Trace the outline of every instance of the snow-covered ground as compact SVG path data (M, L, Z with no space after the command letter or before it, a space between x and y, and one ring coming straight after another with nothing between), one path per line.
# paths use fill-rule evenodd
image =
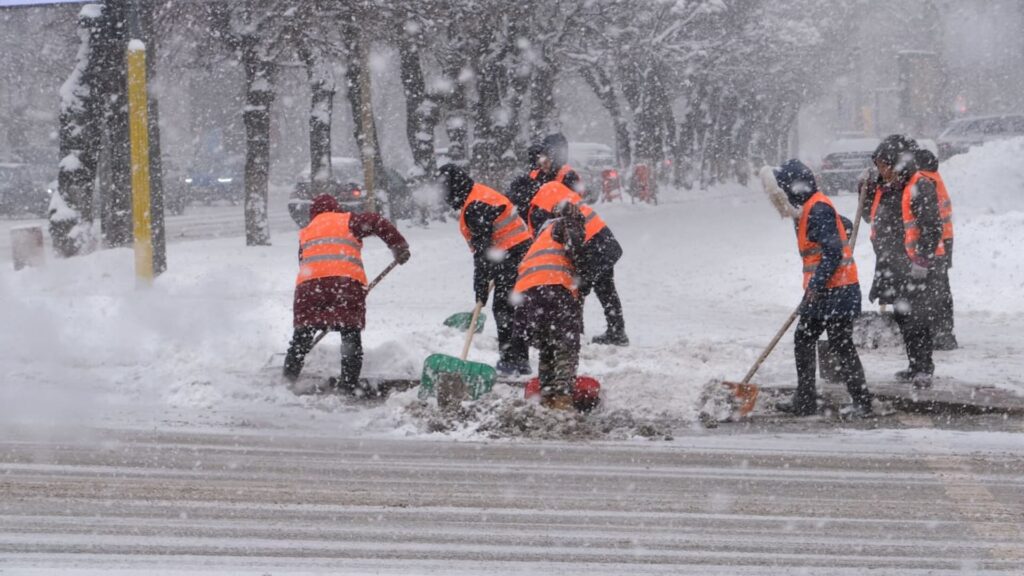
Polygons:
M111 250L14 273L5 258L0 278L0 564L2 574L544 574L1002 574L1021 573L1024 457L1020 420L991 416L951 423L914 414L834 428L813 419L703 429L695 422L701 388L710 378L740 378L800 297L800 270L791 223L780 221L759 189L731 186L704 192L666 192L661 205L598 205L627 251L616 273L633 345L626 349L585 345L581 370L604 381L603 411L581 419L517 406L519 390L503 386L478 404L468 427L454 428L417 404L414 390L394 395L384 404L360 404L336 397L294 397L264 365L287 346L297 237L275 203L273 247L244 247L239 207L198 208L170 220L169 271L147 290L136 289L129 250ZM947 385L980 381L1024 393L1024 252L1024 173L1021 141L993 144L952 161L943 170L957 206L956 267L952 270L961 350L937 354L938 374ZM441 326L444 316L471 306L470 257L452 221L426 229L404 226L414 257L370 295L365 374L415 377L429 352L458 352L462 335ZM789 338L756 377L764 385L787 385L795 379ZM863 351L869 381L882 381L905 362L900 349ZM336 335L313 352L307 370L323 377L339 369ZM475 343L470 358L493 363L497 356L493 321ZM389 262L384 246L370 239L364 254L371 274ZM604 330L598 304L591 299L585 312L589 336ZM865 281L873 266L870 245L861 241L856 254ZM854 198L837 198L841 211L852 216ZM2 234L25 222L2 222Z
M240 236L169 242L169 269L150 290L136 289L130 250L108 250L69 260L49 259L45 267L14 272L8 263L0 274L0 366L4 384L0 399L0 420L4 423L160 427L250 426L272 428L341 428L349 433L420 434L424 424L406 410L416 392L397 394L381 407L353 406L337 398L294 397L265 366L273 354L285 350L289 336L297 235L282 220L269 247L246 248ZM727 185L708 192L666 192L660 205L602 204L597 207L623 245L626 253L615 272L633 345L627 349L584 345L580 370L603 381L605 409L682 425L694 421L701 387L712 378L739 378L800 298L800 266L791 225L777 217L759 189ZM1024 168L1020 163L1024 140L989 144L942 167L956 207L956 265L952 272L961 350L937 354L937 376L962 382L986 383L1024 392ZM454 221L425 228L402 226L414 253L411 262L392 273L369 297L364 375L417 377L423 359L432 352L457 353L462 335L440 325L446 315L472 307L471 260ZM795 379L789 338L756 376L759 383L783 385ZM906 361L898 349L863 352L869 380L884 380ZM307 372L328 375L338 366L337 340L332 335L312 353ZM493 321L473 345L471 359L492 363L498 358ZM371 274L387 265L390 255L379 241L368 240L364 256ZM600 307L592 296L586 307L587 338L605 329ZM874 259L866 239L856 251L866 295ZM196 220L191 229L172 217L170 227L212 235L199 208L180 218ZM837 198L839 209L852 217L854 197ZM236 208L206 208L220 218ZM511 397L518 392L502 388L496 394Z

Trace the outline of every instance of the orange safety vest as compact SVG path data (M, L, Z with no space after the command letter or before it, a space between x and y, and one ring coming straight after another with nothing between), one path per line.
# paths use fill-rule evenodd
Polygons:
M575 269L566 251L564 244L557 242L553 236L553 225L558 219L550 219L545 224L520 263L518 269L518 277L513 290L517 293L522 293L531 288L548 285L563 286L575 296L578 296L577 285L574 279Z
M518 214L514 206L508 198L487 186L478 183L473 185L460 213L460 230L466 241L471 246L471 232L465 221L465 213L468 206L474 202L480 202L493 206L500 206L503 210L494 223L491 242L491 247L503 250L508 250L522 242L530 240L530 234L526 224Z
M563 182L565 177L572 168L568 164L564 164L557 172L555 178L551 181ZM529 173L529 177L533 180L535 180L539 177L540 171L539 169L534 169Z
M808 238L808 224L809 216L814 205L818 203L824 203L832 207L836 215L836 225L843 244L843 258L839 266L826 283L826 288L835 288L858 283L858 272L845 228L839 215L831 201L822 192L818 191L804 204L798 226L797 235L798 248L803 261L803 288L806 290L822 258L822 251L819 243L811 242Z
M920 171L914 174L908 182L903 191L902 202L902 215L904 227L904 232L905 248L908 256L913 260L917 255L917 245L920 235L920 229L917 224L917 218L912 214L911 205L914 187L919 179L927 177ZM933 256L940 257L945 256L945 248L944 243L940 240ZM941 206L941 196L939 202ZM941 217L941 207L940 209L940 219Z
M528 222L531 222L532 211L536 208L544 210L550 213L554 213L556 206L564 200L578 206L585 219L585 242L589 241L599 232L608 226L590 206L584 203L579 195L559 181L552 181L542 185L531 201L528 216ZM531 232L533 232L531 223Z
M300 268L296 281L296 285L315 279L327 277L342 277L354 279L366 286L367 280L361 257L362 241L352 234L349 223L351 214L329 212L317 215L299 234L300 252Z
M943 224L942 241L950 240L954 238L953 229L953 212L951 200L942 178L938 172L926 171L922 170L921 173L935 183L939 206L940 218Z

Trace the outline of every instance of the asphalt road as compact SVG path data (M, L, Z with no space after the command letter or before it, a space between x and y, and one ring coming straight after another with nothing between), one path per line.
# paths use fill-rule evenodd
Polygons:
M931 430L928 417L904 416L912 430L879 432L750 433L738 428L681 436L670 442L641 441L624 443L478 442L415 439L346 439L244 430L235 433L103 430L42 437L7 429L0 444L0 574L105 573L176 573L489 574L866 574L1024 574L1024 446L1012 432L981 434Z

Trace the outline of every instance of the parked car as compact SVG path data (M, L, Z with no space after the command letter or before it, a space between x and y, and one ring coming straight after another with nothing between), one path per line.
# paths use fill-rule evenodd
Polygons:
M950 157L967 151L973 146L995 140L1005 139L1024 135L1024 114L1007 114L964 118L953 120L940 135L937 140L939 160L944 160Z
M223 157L209 157L197 158L183 174L181 185L174 185L169 187L175 196L168 198L168 206L173 206L172 213L180 213L187 205L198 202L208 205L218 202L228 202L233 205L241 203L244 198L244 158L241 154Z
M828 145L820 167L819 174L822 191L829 195L833 195L843 192L856 192L858 178L864 170L872 165L871 156L880 142L878 138L860 137L853 138L842 138L835 140Z
M607 170L617 170L615 154L611 146L602 143L586 142L570 142L568 156L569 163L581 178L584 187L582 194L588 202L595 202L599 199L602 188L602 171Z
M54 168L46 166L38 166L17 162L0 162L0 214L12 216L22 216L29 215L43 217L47 215L50 199L55 187L51 172Z
M365 179L362 162L358 159L349 157L331 157L331 180L326 183L327 192L336 198L345 211L362 212L366 207ZM386 193L377 197L379 211L390 207L393 219L410 217L412 212L410 191L404 178L393 170L387 169L384 174L376 175L375 189ZM310 169L308 165L299 175L288 202L288 210L294 222L301 228L309 224L309 208L315 195L310 180Z

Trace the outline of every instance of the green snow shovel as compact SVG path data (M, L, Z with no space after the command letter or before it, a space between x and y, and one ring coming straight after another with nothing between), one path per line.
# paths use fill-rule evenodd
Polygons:
M452 356L441 354L433 354L426 358L421 376L419 398L425 399L432 395L437 395L439 405L443 408L455 406L467 395L474 401L492 389L497 375L493 366L466 360L475 331L467 330L466 337L461 356L457 358ZM477 302L467 326L479 325L478 320L484 302ZM493 288L493 281L488 288L488 294Z
M478 311L472 312L461 312L453 314L444 320L443 324L460 331L467 331L471 326L475 325L474 332L479 333L483 331L487 318L486 314L481 313L477 313Z

